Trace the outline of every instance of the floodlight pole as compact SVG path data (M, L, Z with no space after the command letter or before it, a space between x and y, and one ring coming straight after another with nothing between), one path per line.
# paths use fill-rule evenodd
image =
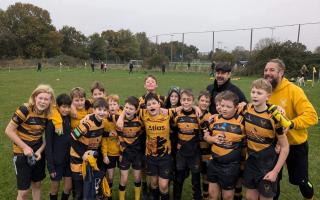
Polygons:
M215 48L215 33L213 30L212 35L212 51L214 54Z
M182 52L181 57L183 63L184 57L184 33L182 33L182 50L181 50Z
M171 35L171 41L170 39L171 47L171 63L173 59L173 50L172 37L174 35Z
M253 28L251 28L250 42L250 54L252 51L252 44L253 32Z
M297 43L299 43L300 39L300 32L301 24L298 24L298 30Z

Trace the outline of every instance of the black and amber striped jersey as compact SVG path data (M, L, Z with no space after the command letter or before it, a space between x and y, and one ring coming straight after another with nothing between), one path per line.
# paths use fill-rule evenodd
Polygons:
M138 151L141 150L142 144L142 139L141 135L143 132L143 123L139 116L134 116L134 118L130 120L129 120L125 118L124 121L124 126L122 131L117 130L118 136L120 143L120 149L122 153L126 148L132 148L138 150Z
M206 161L211 159L211 145L203 139L203 137L201 137L200 144L200 152L202 161ZM199 118L200 128L201 126L200 131L201 136L205 135L204 134L204 128L206 128L204 124L207 123L208 126L209 124L209 118L211 117L211 113L210 112L206 110L206 111L202 113L202 114Z
M90 109L88 108L84 108L80 110L77 110L76 118L73 118L72 116L71 121L71 128L73 129L77 127L78 126L79 126L81 119L83 119L86 115L90 114ZM86 101L88 101L87 99Z
M167 111L169 111L167 115L163 115L165 114L161 113L156 116L153 116L149 115L148 111L144 109L141 109L139 115L144 124L146 133L146 155L149 156L161 157L163 156L171 153L170 130L170 120L174 117L175 113L174 109L170 109Z
M223 134L225 142L221 144L213 143L211 148L212 154L212 158L217 160L221 162L225 162L227 163L235 161L240 161L242 157L241 158L242 149L244 145L245 140L245 135L244 120L241 115L235 114L233 118L229 119L226 119L219 115L214 118L212 135Z
M174 119L174 122L178 129L178 139L177 150L180 151L183 155L187 155L197 153L199 153L200 148L199 147L199 120L196 114L194 109L190 110L192 111L188 111L180 110L182 111L176 113L176 115Z
M70 156L71 168L72 172L79 173L81 173L82 167L81 169L82 163L82 157L85 152L89 150L98 151L100 146L101 146L102 137L106 137L106 134L104 130L104 124L102 121L98 121L95 117L94 115L91 115L88 120L82 123L72 131L71 136L72 136L71 143Z
M273 117L271 113L266 110L262 112L257 112L252 104L248 104L242 112L245 120L245 128L247 139L248 153L250 154L259 152L271 146L274 147L277 141L277 134L281 135L283 130L280 124Z
M145 98L147 94L144 95L140 97L139 98L139 108L144 109L146 109L145 100ZM158 97L162 108L163 106L164 108L165 97L158 94L157 95Z
M110 134L111 132L115 132L116 134L116 122L118 119L122 111L120 109L119 112L117 114L113 115L108 115L106 119L104 121L104 129L106 133L107 131L108 136L104 138L103 137L102 143L101 150L104 157L107 156L119 156L121 152L120 149L119 140L117 136L111 136Z
M32 106L23 105L16 109L16 110L11 120L17 125L18 125L16 133L19 138L30 147L32 148L34 152L40 148L40 147L43 143L42 136L44 133L45 128L48 121L48 117L46 115L42 114L40 115L35 112ZM23 153L23 151L18 145L14 144L13 145L13 150L14 154L18 154Z

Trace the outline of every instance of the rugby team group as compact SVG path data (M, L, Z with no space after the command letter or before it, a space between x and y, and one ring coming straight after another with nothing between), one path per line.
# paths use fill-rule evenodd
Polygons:
M87 98L85 91L82 87L73 88L69 94L64 93L54 97L52 86L41 84L33 91L28 102L17 108L5 131L13 143L13 158L17 183L17 200L27 199L31 187L33 200L41 200L41 182L45 177L46 167L51 178L50 200L57 200L61 181L65 182L59 199L67 200L71 194L74 200L89 199L112 199L113 178L116 168L120 168L119 193L119 200L130 199L125 193L129 175L133 174L134 186L134 195L129 195L136 200L145 199L162 200L169 199L171 183L173 186L172 199L178 200L182 199L184 181L190 176L192 185L190 200L213 199L235 200L242 199L242 194L249 200L278 199L280 194L280 182L282 175L282 167L286 164L290 183L299 186L301 194L305 199L312 199L314 195L314 188L308 177L308 135L307 128L318 123L317 113L302 89L284 78L285 65L281 59L272 59L266 63L263 78L253 81L250 94L251 98L249 103L241 90L231 82L231 66L218 63L215 67L215 81L196 97L190 89L182 89L176 85L171 87L166 98L155 92L158 85L156 77L149 75L145 78L144 85L146 93L139 98L132 96L126 98L125 103L121 107L119 96L115 94L107 94L103 85L97 81L91 85L91 97Z

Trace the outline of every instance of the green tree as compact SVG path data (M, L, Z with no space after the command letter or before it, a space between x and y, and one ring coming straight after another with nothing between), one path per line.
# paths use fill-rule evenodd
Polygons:
M290 77L299 75L299 70L303 64L311 64L309 61L312 54L310 51L307 51L306 46L300 43L287 41L279 44L279 42L273 43L259 51L255 51L248 64L248 68L247 73L250 74L262 74L264 68L267 61L274 58L279 58L283 60L286 65L286 76Z
M250 52L243 47L242 46L238 46L230 53L232 53L234 57L236 62L242 61L246 61L248 60L250 56Z
M128 30L127 30L122 29L117 32L111 30L103 31L101 34L102 38L104 39L107 44L107 48L108 58L116 61L120 60L121 61L128 61L132 59L140 58L140 53L139 44L135 36Z
M88 40L85 35L78 31L73 27L66 26L62 26L64 27L59 31L63 38L61 49L64 54L71 56L85 59L89 57L86 46L88 42Z
M139 47L140 55L140 59L143 59L151 56L152 50L152 46L150 41L147 37L145 32L139 32L141 33L136 33L135 36L137 40Z
M54 26L51 23L51 19L48 11L38 7L31 4L16 3L16 4L9 6L8 8L2 15L3 20L1 24L4 28L4 36L11 35L10 39L6 41L5 40L4 44L14 41L15 48L15 52L9 51L12 54L8 56L20 56L28 58L33 57L41 57L48 56L48 54L56 54L60 53L59 47L59 43L48 42L47 39L53 36L52 32L56 31ZM56 49L53 51L48 49ZM59 39L57 36L54 38ZM2 41L4 39L0 39Z
M235 56L232 54L228 52L221 49L216 49L216 51L213 55L213 60L217 62L225 62L234 63L235 61Z
M89 36L88 48L89 52L91 58L97 60L106 60L107 58L107 44L103 37L99 36L101 35L97 33L92 34L94 35Z
M146 62L149 70L150 69L155 67L159 67L164 63L168 63L169 61L169 60L165 55L161 54L155 54L153 55L146 60Z

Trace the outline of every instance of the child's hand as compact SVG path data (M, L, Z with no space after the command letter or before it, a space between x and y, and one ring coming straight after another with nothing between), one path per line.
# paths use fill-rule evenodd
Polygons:
M82 159L84 161L86 161L89 155L93 155L93 152L90 150L87 151L83 154Z
M109 164L110 162L109 158L107 157L109 156L105 156L103 159L103 161L105 164Z
M53 173L50 173L51 178L55 178L56 176L56 172L51 172Z
M33 153L33 151L31 147L27 146L24 148L23 147L23 152L25 156L31 156Z
M218 144L222 144L225 143L225 135L221 133L220 133L214 136L214 138L215 141L214 142Z
M263 180L266 180L271 182L275 182L277 178L278 174L278 172L277 172L273 170L269 172L264 176Z
M246 102L240 102L237 107L238 111L242 112L244 108L247 104Z
M36 161L39 161L41 158L41 152L37 151L35 153Z
M160 112L164 115L168 115L168 109L162 108L160 108Z
M80 122L81 124L87 122L88 121L90 116L94 114L87 114L85 117L80 120Z
M208 120L209 123L212 123L213 122L215 117L219 115L218 114L214 114L210 116Z
M197 106L193 106L193 110L194 109L197 116L197 117L201 117L202 116L202 112L200 108Z

